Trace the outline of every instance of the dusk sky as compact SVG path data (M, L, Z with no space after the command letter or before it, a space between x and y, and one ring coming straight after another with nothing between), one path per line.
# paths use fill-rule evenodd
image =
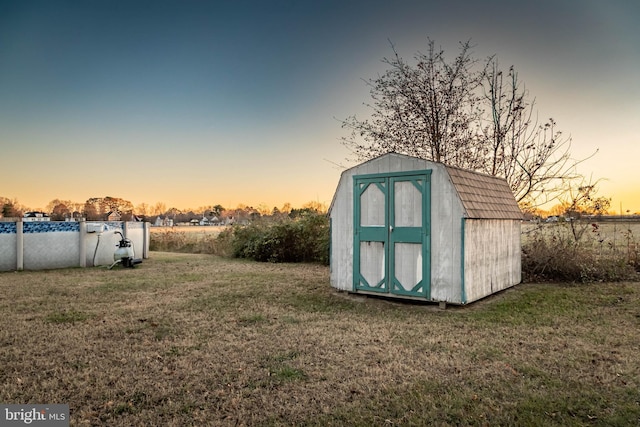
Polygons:
M0 1L0 196L14 198L31 209L43 208L54 198L83 202L90 197L118 196L135 204L163 202L167 207L190 208L214 204L280 207L287 202L297 207L311 200L329 205L342 170L337 165L352 166L339 138L346 135L338 120L355 113L365 118L369 91L363 80L385 71L380 59L391 54L389 39L407 60L418 50L426 51L428 37L444 48L448 58L456 56L459 42L471 39L479 60L495 53L502 67L513 64L536 102L541 120L552 116L563 133L572 137L572 155L580 159L600 151L579 168L584 175L607 179L600 184L600 195L613 198L612 209L640 213L640 3L636 0L448 1L105 1Z

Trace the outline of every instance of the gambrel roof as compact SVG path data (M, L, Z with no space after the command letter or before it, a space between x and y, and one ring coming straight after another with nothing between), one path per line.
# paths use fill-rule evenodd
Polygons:
M463 205L466 218L475 219L502 219L523 220L523 215L508 184L505 179L447 165L398 153L387 153L344 171L343 176L348 171L375 162L398 166L404 164L410 164L419 169L429 165L438 165L446 170L459 198ZM337 190L329 208L329 215L333 209L337 194ZM400 170L408 170L402 168Z
M466 217L476 219L523 219L522 213L506 180L505 179L479 173L450 166L446 166L447 171L462 203L466 212Z

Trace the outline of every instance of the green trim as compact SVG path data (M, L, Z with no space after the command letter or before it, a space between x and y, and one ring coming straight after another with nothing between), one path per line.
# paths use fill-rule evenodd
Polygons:
M360 198L369 187L370 185L374 185L382 192L385 201L385 205L388 205L388 183L385 178L370 176L362 179L354 176L354 187L353 204L354 208L353 227L354 231L353 238L353 292L360 290L389 293L388 286L384 286L388 283L388 258L385 254L385 273L383 279L373 286L360 274L360 241L382 242L385 249L388 247L389 241L387 230L389 225L388 206L385 206L385 225L360 227L361 207Z
M431 214L431 178L432 170L419 170L415 171L394 172L359 175L353 175L353 291L369 291L419 297L427 299L431 299L431 253L430 236ZM414 227L395 227L392 232L390 226L395 224L395 182L409 182L420 192L422 203L422 212L421 225ZM412 243L421 244L422 257L422 279L410 290L406 290L399 282L395 276L395 243ZM382 281L373 286L366 281L360 272L361 266L361 255L360 246L361 242L381 242L384 246L385 265ZM375 184L384 196L385 210L384 226L361 226L361 197L371 184Z
M466 296L465 275L465 228L466 218L462 217L461 220L461 303L466 305L467 300Z
M360 252L359 235L360 229L359 225L360 211L360 203L358 203L360 196L360 190L358 180L354 179L353 184L353 248L352 271L353 291L355 292L360 282Z
M432 169L426 169L424 170L418 170L399 172L377 173L372 174L354 175L353 178L358 180L373 179L379 178L402 177L408 176L427 175L427 181L430 182L430 177L432 173Z
M425 297L431 301L431 232L431 169L426 174L426 177L422 199L423 205L423 218L422 231L424 236L423 243L423 278Z
M333 240L332 236L333 230L332 223L332 219L330 215L329 218L329 237L328 252L329 266L330 272L332 271L333 263L332 264L333 252L333 244L332 240Z

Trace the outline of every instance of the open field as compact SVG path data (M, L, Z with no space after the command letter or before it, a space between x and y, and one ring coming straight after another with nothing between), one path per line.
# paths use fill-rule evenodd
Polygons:
M640 223L602 222L593 222L582 220L574 222L538 223L524 223L522 227L522 265L523 281L528 282L548 281L573 282L618 282L628 280L636 281L640 279Z
M524 284L467 307L451 307L441 311L434 305L406 304L333 292L328 283L328 268L314 265L264 264L199 255L152 252L151 258L133 270L94 268L0 273L0 403L69 403L72 425L142 426L227 425L267 426L278 425L338 426L445 425L640 425L640 283L581 285Z
M150 227L150 249L154 251L161 251L191 253L220 253L217 249L220 245L216 242L218 235L224 230L228 228L227 226L177 226L173 227Z
M173 227L150 227L149 229L152 233L181 232L189 233L212 234L210 233L216 234L228 227L229 226L223 225L177 225Z
M626 248L629 243L640 242L640 222L636 221L632 222L600 222L581 220L573 225L573 229L580 238L598 245L603 245L610 249L617 248L619 249ZM523 243L527 240L531 234L538 230L540 230L547 234L555 232L568 236L573 236L572 224L567 222L545 223L537 223L523 222L522 228L523 236Z
M149 228L152 235L156 234L169 233L183 233L203 235L209 235L211 234L216 235L218 234L229 226L184 226L164 227L160 227L154 226Z

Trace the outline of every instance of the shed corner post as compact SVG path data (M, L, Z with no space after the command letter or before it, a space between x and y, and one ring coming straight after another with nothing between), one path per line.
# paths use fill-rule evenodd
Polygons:
M145 221L143 224L143 259L148 259L149 257L150 232L150 223Z
M80 218L79 221L79 266L83 268L86 267L86 248L87 244L86 240L87 236L87 226L85 218Z
M16 220L16 269L21 272L24 268L24 239L23 222L21 217Z
M463 216L461 219L461 263L460 267L461 275L461 304L466 304L467 302L466 292L465 277L465 230L466 218Z
M356 200L361 196L359 194L357 178L355 174L352 178L353 180L353 191L352 200L350 201L352 208L352 216L351 220L353 225L353 236L351 236L351 246L352 244L351 261L352 277L351 290L356 293L357 288L360 258L360 249L358 237L359 229L358 225L360 213L359 211L360 207Z

